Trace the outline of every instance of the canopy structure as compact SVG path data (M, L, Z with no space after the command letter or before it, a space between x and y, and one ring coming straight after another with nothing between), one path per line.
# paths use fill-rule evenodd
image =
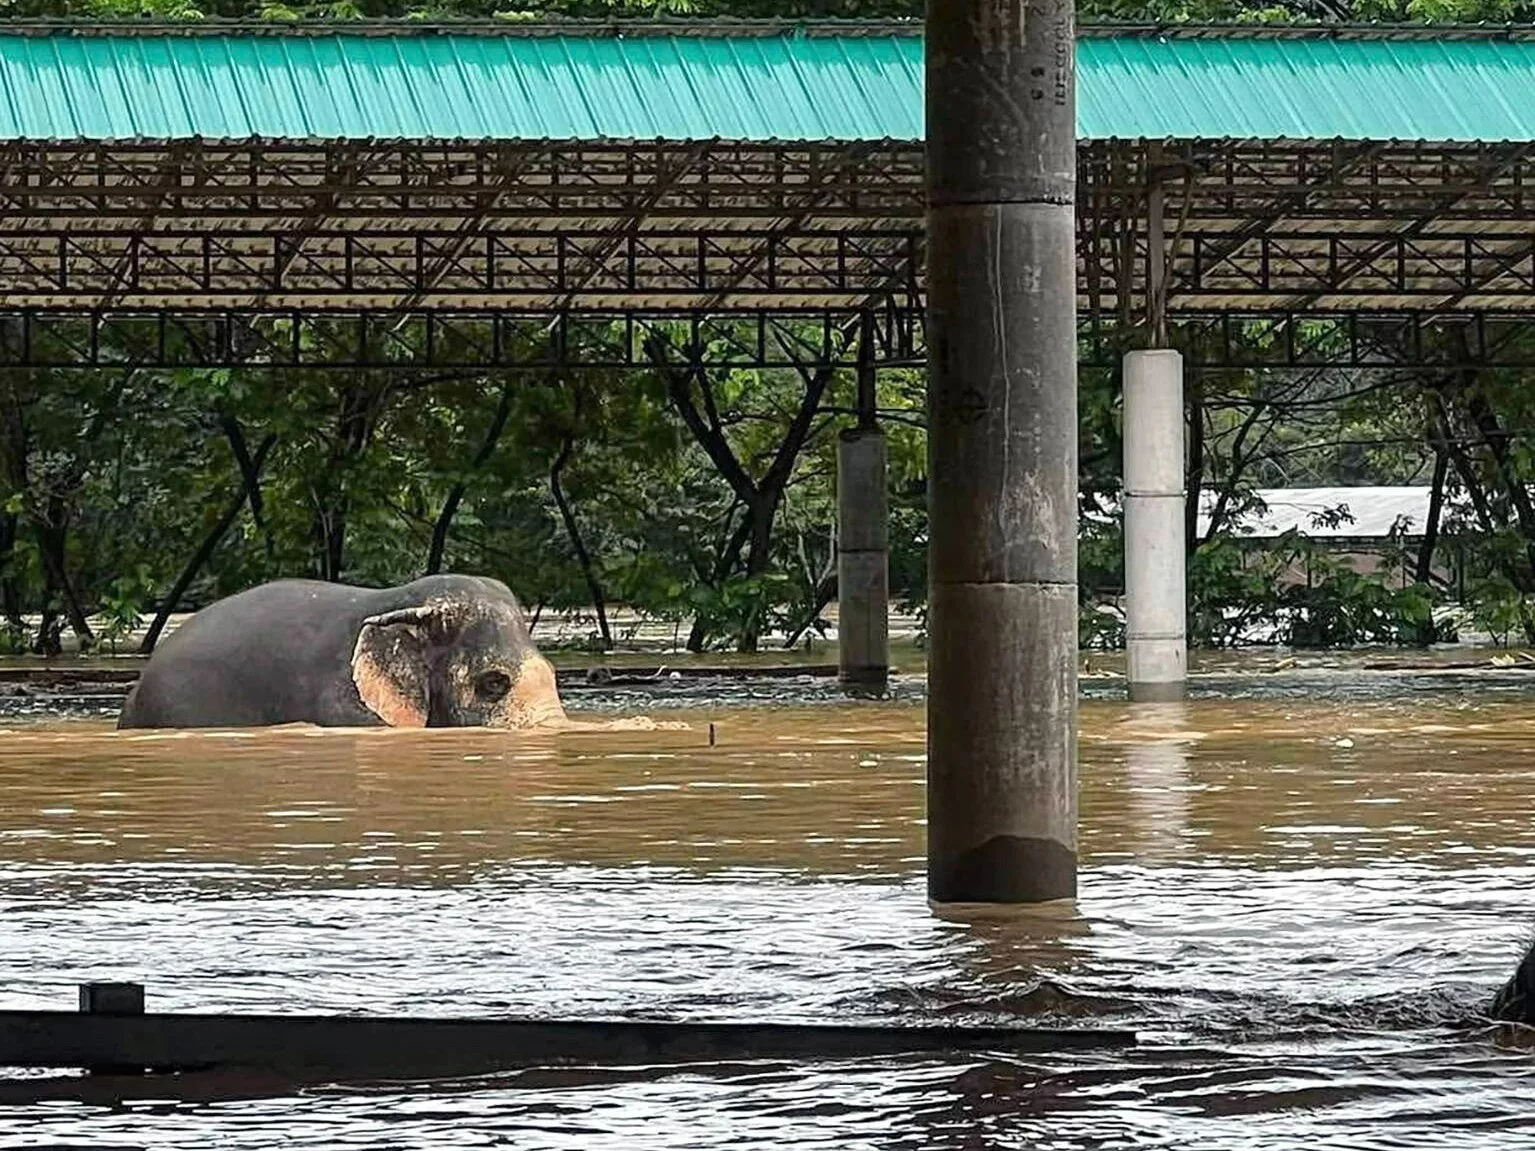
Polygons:
M669 24L453 26L8 26L0 39L0 364L230 364L622 366L653 356L664 325L668 355L708 347L731 363L921 361L924 256L923 47L918 24ZM1535 297L1535 211L1528 192L1535 139L1535 30L1084 29L1079 44L1079 308L1087 333L1118 331L1166 315L1176 339L1198 333L1206 367L1248 362L1390 366L1535 357L1520 334ZM1254 351L1252 320L1270 321L1273 334Z

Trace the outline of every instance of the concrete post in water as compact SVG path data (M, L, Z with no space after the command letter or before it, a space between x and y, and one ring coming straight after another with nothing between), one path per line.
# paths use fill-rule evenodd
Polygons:
M142 984L130 982L92 982L78 985L78 1005L80 1014L104 1016L142 1016L145 1012L145 990ZM91 1075L140 1075L146 1069L140 1064L101 1061L89 1064L86 1069Z
M859 426L841 432L838 445L838 624L840 681L852 693L882 694L887 687L889 667L888 612L888 519L886 438L877 423L871 322L864 325L859 382Z
M930 568L928 844L930 898L939 903L1026 903L1073 897L1076 891L1077 505L1074 32L1071 0L929 0L927 15Z
M79 1011L86 1014L141 1015L145 1010L145 990L142 984L127 982L97 982L78 985L78 997Z
M1186 622L1184 405L1182 356L1174 350L1158 349L1127 353L1123 366L1124 536L1129 698L1136 701L1163 701L1184 698L1187 666Z
M837 482L839 515L838 560L838 622L840 677L845 688L861 692L882 693L887 686L889 666L888 629L888 535L886 486L887 458L885 435L879 428L844 430L839 437Z

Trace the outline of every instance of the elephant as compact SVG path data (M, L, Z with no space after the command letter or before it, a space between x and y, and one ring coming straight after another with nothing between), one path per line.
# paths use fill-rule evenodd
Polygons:
M402 586L376 589L301 579L276 580L219 600L193 615L155 650L123 706L118 728L256 727L300 723L329 727L482 727L525 729L656 727L650 722L579 723L568 718L562 706L552 665L536 650L519 601L504 583L476 575L432 575Z

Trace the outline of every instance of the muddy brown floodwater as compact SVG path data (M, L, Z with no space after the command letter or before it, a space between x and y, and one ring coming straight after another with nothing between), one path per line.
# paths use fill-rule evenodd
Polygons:
M1281 696L1140 707L1090 700L1082 711L1082 892L1076 905L994 919L933 916L922 888L923 725L920 704L687 710L695 731L521 739L487 733L115 733L97 721L14 726L0 738L0 1007L69 1007L78 980L144 979L156 1009L869 1021L928 1019L1137 1026L1145 1040L1136 1051L1008 1060L922 1058L601 1073L524 1073L454 1084L327 1088L186 1102L0 1104L0 1144L10 1147L769 1148L1482 1148L1531 1146L1535 1056L1500 1048L1474 1020L1535 924L1535 693L1448 682L1432 692L1326 702Z

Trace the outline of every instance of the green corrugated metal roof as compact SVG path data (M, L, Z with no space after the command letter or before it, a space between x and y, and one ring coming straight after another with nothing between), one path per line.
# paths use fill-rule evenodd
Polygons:
M922 136L921 46L911 39L646 37L391 36L335 35L283 36L0 36L0 138L349 138L849 140Z
M1254 39L1169 39L1110 37L1083 40L1079 46L1079 134L1085 138L1192 138L1321 139L1519 142L1535 140L1535 43L1486 40Z
M307 33L302 35L0 35L0 139L548 139L917 140L923 135L922 42L900 35L520 35ZM1261 138L1501 141L1535 141L1535 42L1464 39L1176 38L1095 35L1079 43L1079 134L1084 138Z

